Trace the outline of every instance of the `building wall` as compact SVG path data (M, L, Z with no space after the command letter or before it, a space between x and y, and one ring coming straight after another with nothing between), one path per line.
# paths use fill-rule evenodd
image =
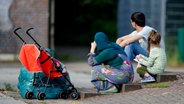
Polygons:
M30 28L34 28L35 29L30 31L30 32L37 42L43 47L48 47L48 35L49 13L49 0L1 0L0 3L0 49L0 54L18 54L22 44L22 42L13 32L17 27L21 27L23 29L22 30L18 32L24 40L26 40L27 43L34 43L25 33L26 30ZM3 21L1 17L5 17ZM4 11L3 13L1 12Z
M161 27L165 24L162 22L161 22L163 17L162 14L165 13L164 9L162 8L163 4L165 0L119 0L118 13L118 29L119 37L123 35L125 35L131 32L133 29L130 22L130 18L132 13L138 11L143 12L145 14L146 18L146 24L153 27L159 31L162 35L166 34L164 32L165 30Z

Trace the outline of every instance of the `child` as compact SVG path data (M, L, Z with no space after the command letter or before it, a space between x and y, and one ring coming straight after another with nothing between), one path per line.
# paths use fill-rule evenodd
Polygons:
M147 50L149 54L149 57L147 57L141 54L137 55L136 57L139 62L137 68L137 73L141 76L139 77L144 78L140 81L142 82L151 82L155 81L155 78L154 77L156 74L163 73L165 69L166 63L167 63L165 50L161 48L159 44L160 44L161 37L159 33L153 30L152 30L149 35L148 38L147 46Z

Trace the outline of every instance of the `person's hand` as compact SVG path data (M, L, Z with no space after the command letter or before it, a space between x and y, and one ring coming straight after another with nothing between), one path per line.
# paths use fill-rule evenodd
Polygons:
M138 60L142 57L141 54L137 55L136 57Z
M116 41L116 44L120 44L121 43L121 39L119 37Z
M125 47L127 45L125 41L123 41L120 43L119 44L121 47Z
M94 40L92 43L91 41L91 46L90 53L95 53L96 46L96 42Z

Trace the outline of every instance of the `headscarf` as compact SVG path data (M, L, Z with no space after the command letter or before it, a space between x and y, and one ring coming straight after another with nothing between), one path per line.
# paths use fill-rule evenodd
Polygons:
M125 54L124 49L117 44L113 42L110 42L107 36L105 36L107 35L102 32L98 32L95 34L94 41L96 42L97 46L97 51L99 52L105 49L110 48L111 48L117 51L118 53L126 55L126 52Z

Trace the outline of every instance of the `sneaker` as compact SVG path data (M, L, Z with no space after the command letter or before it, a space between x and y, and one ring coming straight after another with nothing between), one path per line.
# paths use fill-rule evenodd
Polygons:
M148 77L147 77L141 80L141 82L144 82L142 83L147 82L154 82L155 80L155 78L151 76L150 76Z
M119 90L115 87L111 88L107 90L100 91L101 94L113 93L117 93L118 91Z

